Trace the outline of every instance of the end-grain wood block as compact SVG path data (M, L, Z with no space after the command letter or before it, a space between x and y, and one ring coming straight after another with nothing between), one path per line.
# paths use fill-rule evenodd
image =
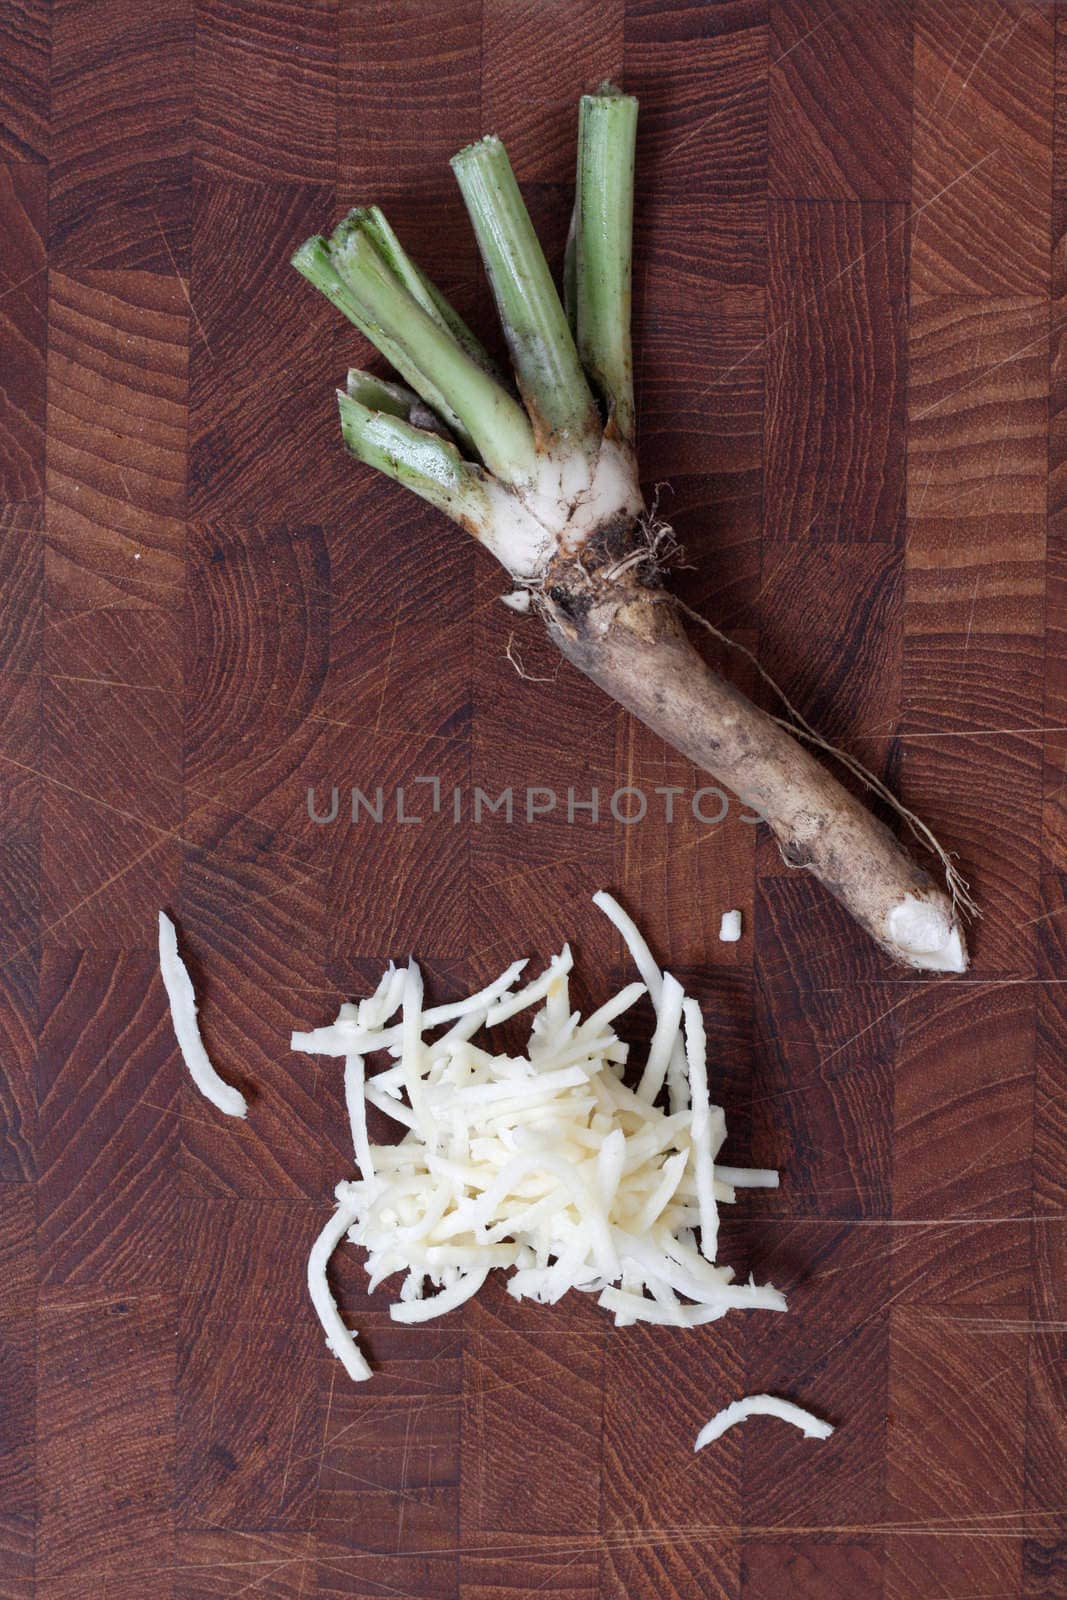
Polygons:
M910 333L908 469L908 646L906 664L909 724L934 729L955 714L955 706L976 704L984 718L1015 727L1038 723L1040 713L1047 466L1046 409L1048 401L1047 306L1038 300L947 297L921 304L913 311ZM946 704L945 676L957 689Z
M601 1593L614 1596L654 1593L731 1596L736 1592L741 1551L726 1535L742 1518L739 1484L742 1440L735 1432L696 1456L691 1446L708 1417L744 1390L744 1364L741 1349L747 1317L731 1312L724 1320L695 1331L638 1326L617 1330L609 1324L604 1343L603 1427L601 1506Z
M1067 1228L1061 1216L1040 1216L1031 1220L1031 1246L1029 1257L1032 1273L1030 1304L1031 1321L1023 1324L1029 1333L1027 1404L1026 1507L1034 1515L1035 1531L1042 1531L1041 1520L1059 1518L1067 1489L1067 1364L1064 1349L1064 1331L1067 1324Z
M5 160L47 162L49 139L50 14L52 9L50 0L12 0L0 15L0 57L5 65L0 84L0 156Z
M373 482L370 469L351 462L353 504L366 501L358 516L326 529L329 564L329 659L317 713L339 725L451 741L469 714L473 628L481 623L471 616L475 560L485 581L496 585L486 604L508 588L507 576L463 530L417 502L402 488Z
M463 1313L456 1312L430 1326L403 1327L392 1322L383 1301L395 1297L396 1279L373 1297L367 1295L361 1254L348 1248L331 1271L341 1305L375 1371L368 1384L353 1384L319 1340L320 1441L318 1446L314 1525L321 1536L347 1552L400 1556L434 1552L456 1564L459 1539L460 1440L463 1423Z
M6 244L0 285L0 338L4 351L3 371L0 375L0 502L29 502L43 494L45 435L45 366L47 297L45 244L47 223L48 174L44 167L26 162L0 163L0 224Z
M172 1600L230 1600L243 1584L251 1595L261 1595L264 1600L305 1600L314 1592L314 1545L307 1533L213 1530L178 1533L175 1540L175 1568Z
M761 464L763 446L764 340L764 292L746 290L704 307L680 298L669 274L654 274L645 292L646 315L635 342L636 397L641 426L641 467L646 483L680 474L749 474Z
M68 271L102 268L137 268L175 275L188 271L193 104L193 0L116 0L101 6L90 0L60 0L52 9L50 76L51 94L50 239L52 264Z
M329 658L330 561L322 528L313 525L284 526L252 520L191 526L188 536L189 567L183 606L185 705L184 773L191 804L214 797L222 806L247 815L279 785L277 764L286 750L295 763L319 731L307 721L318 705Z
M1030 1229L1025 1217L989 1220L968 1217L951 1221L887 1222L894 1304L919 1307L929 1316L982 1328L994 1337L1000 1330L1015 1331L1026 1321L1030 1278Z
M385 1533L367 1530L388 1494L398 1501L392 1515L394 1535L404 1523L403 1500L409 1494L458 1486L463 1337L457 1316L430 1329L391 1324L387 1309L377 1307L350 1313L362 1347L371 1354L376 1374L372 1384L352 1384L335 1358L323 1351L320 1384L325 1409L317 1506L318 1523L341 1542L349 1538L364 1548Z
M1044 843L1046 859L1059 863L1067 853L1067 787L1062 778L1067 769L1067 584L1067 16L1057 12L1055 115L1054 131L1052 296L1049 325L1048 487L1045 603L1044 762ZM1062 917L1062 879L1045 883L1042 910L1053 919ZM1042 992L1047 997L1051 1023L1058 1013L1056 990L1049 988ZM1046 948L1039 951L1046 975L1054 976L1048 965Z
M1004 1596L1024 1595L1031 1600L1030 1590L1022 1589L1022 1544L1014 1522L938 1517L923 1531L903 1531L886 1540L884 1600L928 1600L933 1583L949 1594L962 1593L976 1600L1003 1600ZM1047 1600L1042 1591L1037 1591L1034 1600ZM974 1470L978 1472L990 1470L978 1463Z
M415 185L430 193L452 182L446 164L457 149L488 131L497 131L506 138L507 128L485 129L480 116L480 73L483 17L479 0L461 0L429 13L420 0L403 0L399 5L359 9L344 4L339 12L338 167L346 186L354 186L360 203L383 202Z
M697 0L683 0L666 11L660 0L633 0L627 5L624 60L624 86L641 101L640 170L664 201L700 194L763 194L767 181L767 112L768 26L765 0L734 0L710 8Z
M238 1200L191 1195L182 1204L183 1271L177 1323L178 1337L175 1514L180 1529L204 1531L212 1527L296 1532L308 1529L317 1475L321 1430L315 1402L316 1354L321 1334L306 1299L305 1264L319 1221L313 1207L284 1201Z
M180 1074L153 954L45 948L42 957L40 1005L41 1030L37 1080L38 1151L40 1211L39 1248L43 1280L48 1284L135 1291L175 1287L177 1198L174 1167L180 1150L177 1091Z
M1067 424L1067 416L1057 409L1050 424L1049 441L1050 472L1045 575L1045 676L1044 687L1046 838L1050 844L1067 841L1067 807L1062 775L1067 768L1067 627ZM1067 373L1061 376L1054 366L1050 408L1067 406ZM1061 303L1067 313L1067 299Z
M744 1600L779 1600L786 1594L793 1600L840 1600L853 1594L871 1600L883 1593L884 1545L880 1540L826 1544L797 1540L784 1544L765 1544L747 1541L743 1553L743 1594Z
M663 197L649 173L644 196L639 183L635 207L635 375L642 474L651 485L661 476L753 473L762 466L763 325L766 273L766 202L761 194L719 195L696 203L689 197Z
M356 1552L321 1537L315 1539L312 1547L315 1553L313 1592L317 1600L379 1600L383 1594L416 1595L422 1600L455 1600L455 1558L449 1553L441 1555L428 1549L412 1555Z
M895 1042L904 998L895 985L856 978L816 987L805 980L804 967L793 967L791 930L810 918L790 916L787 902L793 880L765 879L757 911L756 998L756 1045L751 1102L753 1163L781 1171L781 1191L765 1199L776 1210L802 1216L875 1217L887 1214L892 1163L889 1122ZM842 946L823 931L835 956L825 964L841 971Z
M145 1592L146 1574L159 1574L150 1579L152 1591L169 1600L174 1554L172 1507L175 1483L174 1385L177 1308L173 1293L148 1292L131 1294L73 1285L41 1291L38 1321L37 1471L42 1488L38 1513L37 1596L52 1600L105 1585L121 1600L133 1600Z
M900 1028L895 1091L893 1150L894 1215L900 1218L945 1220L962 1217L1008 1217L1024 1215L1029 1208L1034 1069L1034 996L1030 985L966 985L925 988L906 1008Z
M154 687L84 684L59 676L46 680L42 721L44 767L47 774L42 803L41 880L43 921L67 946L83 942L113 947L119 943L141 946L153 942L155 908L176 890L181 820L181 760L176 731L177 695ZM86 750L83 732L90 725L97 734Z
M766 523L776 539L824 538L844 543L883 542L894 546L902 539L904 507L907 210L901 205L879 203L774 201L770 209L768 328L766 336Z
M0 967L0 1053L5 1067L0 1077L0 1182L32 1178L35 1168L35 1114L34 1069L38 1020L39 936L40 927L41 695L41 635L43 600L43 555L41 507L32 503L0 508L0 840L0 918L6 934L5 955Z
M1034 296L950 295L925 300L913 308L909 326L908 437L907 443L909 544L913 544L924 523L944 518L958 523L1002 517L1044 516L1046 508L1048 454L1047 411L1049 390L1047 301Z
M482 120L486 130L503 138L519 182L534 179L574 184L578 96L592 92L603 81L621 81L625 0L488 0L482 8Z
M1048 372L1046 303L1035 299L947 296L915 306L911 321L904 685L906 732L904 775L915 804L948 848L957 850L987 917L974 938L979 971L1032 971L1034 928L1024 909L1037 898L1041 744L1025 737L1042 722Z
M601 1600L611 1590L602 1590L599 1585L598 1554L595 1546L588 1550L580 1548L580 1541L563 1537L555 1549L551 1540L518 1548L502 1540L499 1552L490 1545L482 1552L472 1552L462 1557L462 1579L460 1591L463 1600L522 1600L533 1591L542 1600Z
M413 952L421 960L454 964L468 955L470 894L468 810L469 736L465 720L450 734L416 734L406 730L378 730L331 717L323 726L326 735L291 783L294 807L288 825L309 853L309 866L326 877L317 890L321 899L316 920L322 924L331 971L340 971L352 954L403 961ZM308 794L314 790L316 816L326 818L332 815L335 785L337 804L334 821L310 821ZM461 819L455 820L455 794L460 794Z
M13 969L17 969L20 958L36 951L39 943L40 906L39 901L39 852L35 833L28 831L24 838L0 840L0 923L11 942Z
M769 1218L752 1224L733 1223L730 1228L743 1229L748 1242L746 1258L724 1249L723 1259L739 1262L738 1278L751 1271L758 1283L770 1282L787 1294L788 1313L748 1312L739 1320L736 1333L747 1369L744 1393L767 1391L795 1397L837 1427L830 1439L816 1443L774 1420L757 1419L746 1423L741 1488L746 1524L766 1533L816 1527L844 1533L882 1521L887 1391L889 1273L886 1234L882 1228L814 1219Z
M761 570L762 502L762 473L758 467L748 472L682 474L659 486L646 478L646 497L674 530L681 548L678 563L670 575L670 588L715 626L732 633L756 629ZM733 660L733 670L740 670L740 661Z
M201 520L253 518L301 525L355 506L352 477L339 441L334 391L344 367L334 343L339 313L288 264L292 252L311 234L321 232L334 211L332 187L228 180L207 173L194 184L194 221L191 276L189 505L191 513ZM352 329L352 352L364 345Z
M0 1597L4 1600L30 1600L34 1593L34 1528L38 1507L35 1442L36 1432L35 1320L37 1276L35 1249L35 1193L30 1184L8 1182L5 1186L0 1223L0 1388L5 1396L3 1428L0 1432Z
M117 680L137 686L174 685L180 673L180 615L185 509L188 302L180 280L147 271L68 275L53 273L50 280L46 596L46 668L54 674Z
M1056 1600L1057 1595L1067 1583L1067 1547L1062 1539L1051 1533L1048 1537L1027 1539L1023 1544L1023 1594L1026 1600Z
M912 140L912 298L949 293L1044 294L1049 282L1051 143L1054 37L1054 9L1017 0L991 6L987 0L916 0Z
M601 1388L603 1371L603 1334L573 1330L561 1331L546 1317L537 1326L525 1320L506 1326L474 1301L465 1316L464 1405L461 1442L460 1547L507 1535L513 1542L584 1532L590 1541L598 1528L601 1488Z
M0 505L0 841L19 843L36 838L40 819L41 755L40 727L43 601L43 516L40 504Z
M900 661L904 611L903 548L883 543L847 546L821 540L770 541L764 556L758 606L768 619L761 631L760 663L822 736L863 760L878 775L885 777L900 706ZM776 713L783 709L771 694L765 703ZM837 765L831 756L816 753L833 770Z
M925 511L911 522L908 544L905 683L907 728L928 732L961 724L963 710L982 727L1014 730L1040 726L1044 648L1044 522L1041 514L927 515ZM951 452L951 443L938 446L938 454Z
M1067 1033L1067 994L1060 980L1067 969L1067 879L1064 874L1048 871L1043 879L1041 920L1038 925L1038 984L1035 1077L1033 1169L1033 1210L1041 1216L1059 1216L1067 1212L1067 1178L1061 1153L1067 1146L1067 1069L1062 1042Z
M313 1021L336 1014L335 997L327 977L326 942L322 910L327 874L279 838L276 830L215 813L185 826L189 842L182 874L181 944L200 1003L200 1023L206 1047L221 1074L244 1093L251 1106L246 1120L224 1117L187 1082L182 1082L183 1188L191 1194L324 1199L348 1169L347 1136L333 1100L322 1102L317 1091L322 1075L337 1071L337 1063L295 1055L288 1048L292 1027L307 1019L309 993L324 990Z
M675 297L692 310L694 322L698 323L708 309L742 299L742 292L766 287L768 200L761 194L722 195L697 199L677 197L662 202L651 179L635 197L634 234L635 286L638 306L635 324L640 329L643 307L660 274L670 273Z
M979 1329L930 1321L921 1309L894 1307L891 1314L888 1428L886 1446L886 1520L905 1525L900 1538L889 1540L886 1594L896 1600L915 1600L930 1594L933 1580L952 1593L965 1572L969 1593L988 1596L1020 1593L1021 1539L1003 1537L1023 1525L1027 1344L1026 1333L1005 1333L994 1339ZM961 1528L973 1553L961 1553Z
M206 168L222 177L275 182L333 183L336 164L337 140L337 49L338 7L330 0L259 0L252 6L241 0L197 0L195 64L197 156Z
M869 0L861 7L835 5L832 0L776 0L771 4L769 138L772 192L779 196L806 199L910 200L910 149L911 129L912 37L910 0Z
M39 970L39 955L35 945L6 957L0 972L0 1050L4 1063L4 1071L0 1078L0 1182L11 1183L32 1178L36 1169L36 1103L34 1072L37 1048Z
M735 1538L720 1535L721 1525L716 1518L712 1525L716 1532L706 1535L699 1521L693 1534L674 1528L633 1531L626 1529L603 1540L600 1558L600 1595L611 1600L627 1600L632 1594L665 1593L686 1600L732 1600L738 1592L741 1563L741 1547Z

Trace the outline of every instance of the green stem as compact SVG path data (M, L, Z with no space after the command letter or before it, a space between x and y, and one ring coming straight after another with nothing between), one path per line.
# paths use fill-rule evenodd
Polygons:
M374 329L370 320L349 286L340 275L332 258L327 241L320 236L312 236L291 257L291 264L338 308L382 353L401 376L453 430L467 448L473 452L476 448L473 440L438 388L427 380L403 348Z
M634 158L638 104L636 100L606 85L595 95L583 96L580 103L575 240L577 339L582 362L607 406L612 410L619 436L632 443L634 431L634 402L630 323Z
M471 440L490 471L507 484L528 481L535 471L534 441L529 421L516 401L461 348L450 331L440 326L397 280L375 246L360 227L342 224L330 241L330 258L364 317L369 338L397 365L392 350L401 353L409 370L397 369L436 410L435 396L445 397L448 419L462 441Z
M510 349L520 389L542 444L552 436L584 445L599 436L599 420L558 295L502 143L492 135L460 151L451 161L473 224Z
M563 305L572 336L577 337L577 202L571 213L565 245L563 272Z
M381 209L376 204L350 212L348 220L355 222L371 239L383 259L410 294L441 327L452 333L457 342L482 370L499 380L500 376L488 354L476 336L420 267L408 255Z
M412 408L421 403L417 394L404 386L378 377L361 369L352 368L348 371L346 384L347 396L370 410L384 412L410 421Z
M371 410L384 412L401 418L422 431L438 434L450 440L448 431L436 415L415 392L400 384L391 382L361 369L351 368L347 373L346 392L349 397Z
M479 532L488 517L488 500L479 469L464 461L452 443L415 427L401 417L384 410L375 410L340 390L337 394L343 439L352 454L414 492L474 532Z

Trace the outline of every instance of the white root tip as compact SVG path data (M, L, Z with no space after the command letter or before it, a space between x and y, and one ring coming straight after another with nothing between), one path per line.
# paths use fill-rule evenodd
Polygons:
M959 926L944 906L909 895L891 909L886 920L886 938L901 960L916 969L960 973L968 969L968 957Z
M735 909L722 913L719 935L720 942L736 942L740 940L742 931L742 919L741 912Z

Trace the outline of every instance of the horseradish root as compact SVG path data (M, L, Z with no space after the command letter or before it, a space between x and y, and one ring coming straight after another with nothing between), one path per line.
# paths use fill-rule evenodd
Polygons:
M967 906L965 887L939 848L951 893L946 893L895 838L777 719L766 714L708 667L683 629L679 607L661 583L662 550L671 533L645 509L637 471L630 332L631 232L637 102L607 86L581 100L576 201L564 273L566 311L560 301L501 142L490 136L462 150L453 161L509 345L516 385L500 375L476 338L401 245L376 206L350 212L328 241L317 236L299 248L292 262L379 348L405 382L398 385L355 370L338 396L344 442L357 457L423 496L480 540L505 567L516 585L508 601L517 611L537 609L563 655L626 708L760 815L775 833L785 862L816 875L892 958L917 969L962 972L968 964L959 908ZM898 804L898 812L930 843L930 835ZM845 759L885 799L885 787ZM804 723L799 736L827 749Z

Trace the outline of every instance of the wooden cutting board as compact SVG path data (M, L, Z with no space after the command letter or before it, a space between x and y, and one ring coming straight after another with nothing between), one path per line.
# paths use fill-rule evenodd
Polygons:
M1064 1594L1064 1068L1067 521L1064 511L1065 20L1041 0L721 0L461 0L445 5L279 0L8 0L0 13L0 885L2 964L0 1597L4 1600L554 1596L1001 1600ZM577 94L610 73L641 97L634 320L643 476L687 551L679 592L760 657L820 728L883 773L958 855L984 911L964 981L892 971L812 882L785 868L761 833L697 789L699 777L553 658L536 629L499 606L503 575L452 527L342 456L331 388L365 347L286 265L290 250L358 200L380 199L411 250L483 328L490 310L446 158L486 129L504 134L548 251L559 262L571 194ZM355 1389L327 1354L304 1295L305 1255L350 1164L337 1069L287 1052L288 1030L324 1022L391 957L416 952L439 996L573 940L586 1002L621 980L624 952L589 900L599 886L618 892L705 1009L731 1159L781 1167L781 1191L742 1197L723 1232L723 1258L789 1291L788 1320L753 1313L698 1332L613 1330L591 1304L518 1308L497 1285L437 1327L395 1329L350 1250L335 1281L378 1372ZM212 1054L253 1102L246 1125L223 1121L183 1080L156 975L154 919L161 904L178 917ZM826 1445L758 1420L694 1459L698 1425L728 1399L769 1388L839 1424ZM383 822L347 821L352 786L383 802ZM721 912L743 911L741 943L717 942ZM526 790L551 790L555 809L526 820ZM516 807L473 819L475 790Z

